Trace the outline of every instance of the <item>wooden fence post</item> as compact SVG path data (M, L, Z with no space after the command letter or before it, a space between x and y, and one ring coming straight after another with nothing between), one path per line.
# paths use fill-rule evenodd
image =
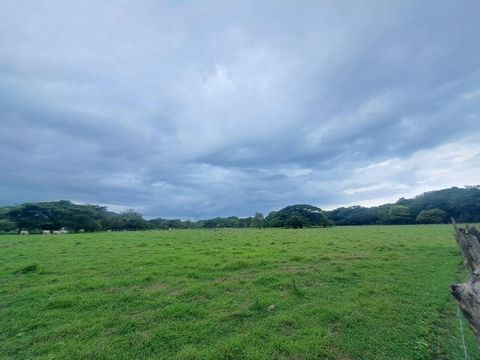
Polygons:
M457 301L465 317L468 321L472 329L478 340L480 340L480 232L475 226L468 226L465 228L459 228L453 218L452 221L455 231L455 238L461 250L464 260L464 265L469 271L471 275L467 282L460 284L455 284L450 286L450 290L452 294Z

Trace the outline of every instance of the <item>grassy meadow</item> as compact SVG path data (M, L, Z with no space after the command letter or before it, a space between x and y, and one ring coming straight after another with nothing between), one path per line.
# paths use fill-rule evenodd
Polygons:
M346 359L464 359L457 308L448 291L449 284L466 278L450 225L428 226L371 226L292 230L279 229L193 230L79 234L59 235L0 236L0 359ZM464 322L469 359L480 359L479 347Z

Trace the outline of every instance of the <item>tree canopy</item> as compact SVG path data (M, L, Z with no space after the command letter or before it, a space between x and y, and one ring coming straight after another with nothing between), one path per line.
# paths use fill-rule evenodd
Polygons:
M311 205L301 204L288 206L278 211L273 211L265 218L264 223L266 227L280 227L301 228L311 226L325 226L333 224L325 215L323 211L319 208Z
M368 207L355 206L346 208L344 207L326 212L326 216L338 225L392 224L438 223L448 223L452 217L458 222L480 222L480 186L468 186L464 188L454 187L440 190L427 192L411 199L399 199L396 203L367 208Z

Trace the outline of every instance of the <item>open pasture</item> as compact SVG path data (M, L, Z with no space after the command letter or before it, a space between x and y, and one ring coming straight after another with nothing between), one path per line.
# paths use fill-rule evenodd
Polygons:
M461 267L461 258L453 237L451 226L372 226L293 230L191 230L59 235L0 236L0 359L352 359L464 359L457 307L448 292L448 285L466 276ZM480 351L468 328L464 325L468 353L471 359L480 359Z

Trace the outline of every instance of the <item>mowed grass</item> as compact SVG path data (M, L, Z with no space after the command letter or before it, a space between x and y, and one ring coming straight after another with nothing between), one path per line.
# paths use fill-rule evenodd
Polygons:
M294 230L193 230L85 234L59 236L0 236L0 359L359 359L464 359L457 308L448 291L449 284L466 278L450 225L434 226L373 226ZM479 348L468 326L464 324L469 359L480 359Z

